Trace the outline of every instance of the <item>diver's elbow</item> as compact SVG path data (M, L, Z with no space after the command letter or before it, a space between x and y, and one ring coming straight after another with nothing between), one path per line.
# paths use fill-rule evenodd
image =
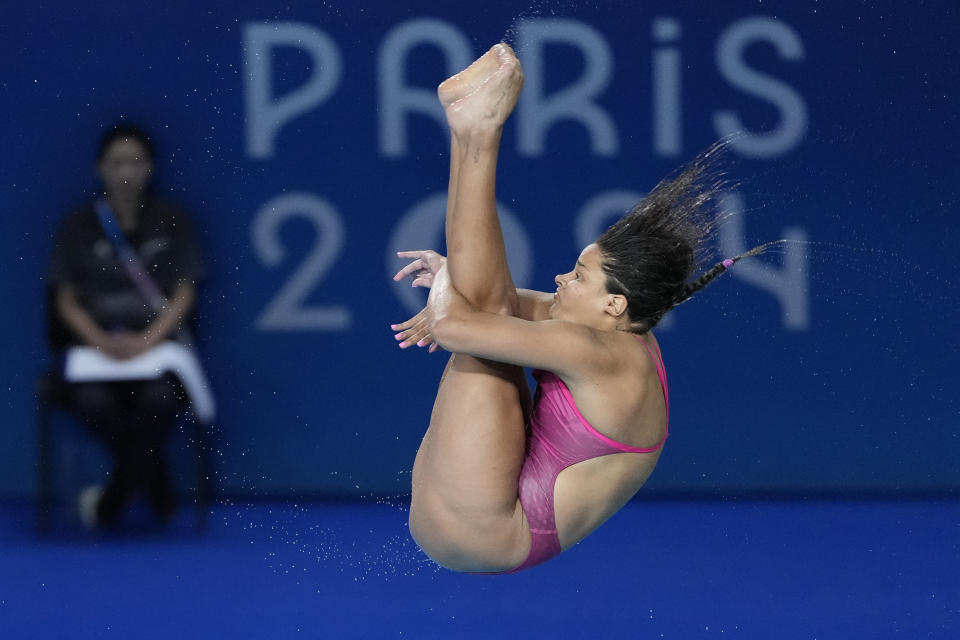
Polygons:
M461 328L462 323L455 319L449 316L445 316L435 320L431 327L431 334L435 342L443 349L452 352L456 352L460 342L459 338L462 333Z

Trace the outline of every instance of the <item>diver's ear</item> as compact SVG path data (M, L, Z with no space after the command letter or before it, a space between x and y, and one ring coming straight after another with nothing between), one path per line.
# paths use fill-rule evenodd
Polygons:
M627 301L624 295L618 294L609 294L605 309L605 312L616 318L625 317L627 308Z

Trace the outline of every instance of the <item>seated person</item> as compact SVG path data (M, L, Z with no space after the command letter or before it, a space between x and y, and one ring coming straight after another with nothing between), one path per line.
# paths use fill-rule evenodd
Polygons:
M107 129L100 143L97 168L104 190L94 201L68 215L60 225L53 248L48 279L55 346L62 349L78 345L92 346L111 359L124 360L140 355L165 340L190 340L185 330L196 299L195 283L203 274L202 260L188 219L182 211L149 195L147 189L154 167L154 150L150 137L137 127L121 124ZM87 526L108 526L117 522L129 500L142 492L159 518L167 521L175 512L175 497L163 451L179 411L185 407L184 389L172 374L153 380L68 383L68 405L79 415L92 435L111 453L114 468L105 487L89 487L80 494L81 518Z

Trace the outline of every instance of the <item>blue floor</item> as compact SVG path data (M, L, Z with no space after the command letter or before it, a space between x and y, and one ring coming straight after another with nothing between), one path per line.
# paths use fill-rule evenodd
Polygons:
M32 510L26 505L0 506L0 638L738 638L775 639L960 638L960 501L841 502L655 501L632 503L580 545L540 568L515 576L468 576L439 569L418 552L406 533L403 504L216 505L209 532L199 536L190 532L188 513L165 534L142 527L123 537L64 533L50 539L36 539L31 529Z

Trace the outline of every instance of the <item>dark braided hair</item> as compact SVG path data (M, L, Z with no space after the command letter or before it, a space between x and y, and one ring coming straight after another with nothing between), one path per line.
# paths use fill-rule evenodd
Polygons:
M759 254L776 242L767 243L716 264L694 280L689 280L706 249L706 242L716 228L715 202L718 195L727 185L714 167L716 159L726 146L722 140L704 151L674 177L663 180L631 210L602 234L596 242L602 254L607 292L625 296L627 303L627 315L634 333L644 333L654 327L668 311L685 301L742 258Z

